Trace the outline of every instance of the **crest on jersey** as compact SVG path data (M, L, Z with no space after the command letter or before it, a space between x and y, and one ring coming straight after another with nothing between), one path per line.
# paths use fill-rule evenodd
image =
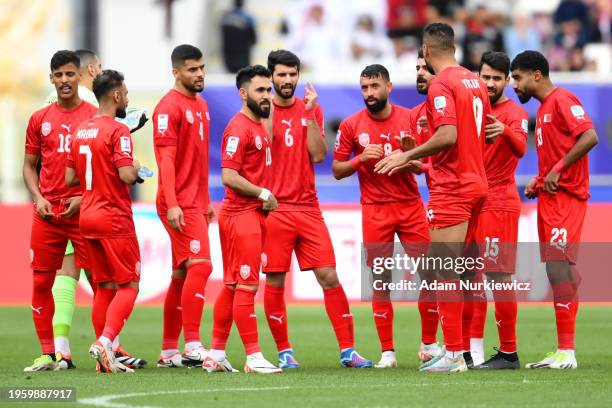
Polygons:
M369 134L367 133L360 133L358 136L358 141L361 146L365 148L366 147L369 145L370 139Z
M260 136L258 134L255 138L255 144L258 150L261 150L262 148L262 140Z
M186 118L189 123L192 124L194 123L194 117L192 111L188 109L188 110L185 111Z
M544 123L547 123L552 122L552 114L545 114L543 120Z
M239 270L240 276L241 278L246 279L250 276L250 266L245 264L240 266L240 272Z
M200 241L198 240L191 240L190 243L190 251L195 254L198 254L200 251Z
M164 131L168 129L168 114L158 114L157 117L157 129L158 131L163 133Z
M527 119L523 119L521 122L521 126L523 131L526 133L528 132L528 121Z
M50 122L43 122L41 128L41 132L43 136L47 136L50 134L52 127Z
M438 113L444 113L444 110L447 105L447 102L445 96L438 96L434 98L434 107Z
M571 106L570 110L573 116L580 120L580 119L584 120L585 111L584 110L581 105L575 105Z

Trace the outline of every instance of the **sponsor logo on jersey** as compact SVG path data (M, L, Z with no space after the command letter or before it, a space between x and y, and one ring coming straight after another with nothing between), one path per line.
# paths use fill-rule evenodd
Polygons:
M447 102L445 96L438 96L434 98L434 107L438 113L444 113L444 110L447 105Z
M41 128L42 137L43 136L48 136L50 133L52 129L51 123L49 122L43 122Z
M262 140L260 136L258 134L255 138L255 144L257 149L260 150L262 149Z
M130 137L126 136L121 136L120 139L120 146L121 152L126 153L131 153L131 142Z
M200 241L198 240L191 240L190 243L190 251L195 254L198 254L200 251Z
M360 133L358 136L358 141L361 146L365 148L366 147L368 146L370 141L369 134L367 133Z
M245 264L240 266L240 272L239 270L240 276L241 278L246 279L250 276L250 266Z
M528 131L528 121L527 119L523 119L521 122L521 126L524 132L527 133Z
M70 131L71 126L72 126L71 124L67 125L66 124L62 124L61 127L65 129L66 129L67 133L71 132Z
M385 139L388 141L390 141L390 133L388 134L382 134L381 132L380 137L380 138Z
M285 124L289 127L291 127L291 119L289 120L281 120L281 123Z
M573 116L577 118L579 120L585 120L585 116L584 118L585 112L581 105L574 105L570 107L570 110Z
M158 114L157 119L157 129L158 131L163 133L164 131L168 129L168 114Z
M189 109L185 111L186 118L189 123L192 124L194 123L194 117L192 112Z
M552 114L545 114L543 118L543 122L545 123L549 123L552 122Z
M237 150L239 142L239 138L236 136L230 136L228 139L225 151L229 158L233 157L233 155Z

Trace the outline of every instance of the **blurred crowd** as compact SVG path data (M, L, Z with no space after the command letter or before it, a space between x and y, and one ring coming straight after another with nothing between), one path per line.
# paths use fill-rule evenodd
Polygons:
M504 51L512 58L522 50L529 49L542 51L549 59L551 69L559 71L597 71L610 74L611 46L612 0L350 0L294 0L287 2L280 30L285 46L298 54L307 68L317 71L337 67L344 63L380 62L413 64L423 27L432 21L446 21L454 27L457 40L458 56L463 65L471 69L477 68L481 54L489 50Z

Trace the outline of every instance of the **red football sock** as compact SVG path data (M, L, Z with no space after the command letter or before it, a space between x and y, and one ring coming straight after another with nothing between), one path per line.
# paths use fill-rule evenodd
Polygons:
M258 340L257 320L254 308L254 301L256 293L257 292L245 289L237 288L235 292L233 307L233 314L235 323L242 340L247 355L249 355L260 351Z
M230 333L233 321L233 305L235 293L235 290L229 288L228 286L224 285L214 304L213 313L213 327L211 345L211 349L221 350L225 350L228 337Z
M138 289L128 284L117 289L116 293L107 310L106 321L102 335L112 341L119 333L132 312L136 299L138 293Z
M92 321L96 337L97 339L101 336L105 326L107 313L108 308L116 293L116 289L112 288L103 288L96 286L96 294L92 309Z
M167 291L164 304L163 327L162 350L169 350L178 349L178 342L182 326L181 296L185 279L186 278L172 277L171 282Z
M462 350L468 352L471 348L470 344L472 320L474 309L474 291L467 289L463 289L463 296L462 325L462 344L463 342Z
M514 290L501 290L493 292L495 303L495 317L500 343L500 351L508 353L516 352L517 348L516 343L516 331L517 309L516 295Z
M436 338L439 318L435 292L428 289L422 289L419 294L418 307L421 320L421 340L423 344L431 344L436 342Z
M463 295L458 278L455 280L446 280L438 282L445 285L454 284L454 289L448 290L438 290L436 293L438 301L438 309L444 337L444 342L447 350L453 352L463 351L462 325Z
M181 298L183 333L185 342L195 342L200 341L200 326L203 310L205 297L204 294L207 281L212 271L212 264L209 262L194 263L187 267L187 275L184 283Z
M324 298L325 308L334 330L341 350L354 347L354 331L353 318L350 312L348 301L342 285L338 285L337 287L324 290Z
M566 280L565 281L552 285L558 340L558 349L568 350L567 349L573 350L575 346L574 342L575 332L575 319L578 307L578 301L575 290L575 286L572 281Z
M52 321L55 309L52 291L52 287L55 279L55 273L39 271L34 271L33 276L33 286L31 307L33 320L41 348L42 354L55 354L53 326Z
M267 284L266 283L264 293L264 309L268 324L277 347L278 351L286 350L291 348L291 345L288 339L288 326L286 309L286 305L284 297L284 287L274 287Z
M389 292L381 291L375 291L372 300L372 309L376 328L381 345L382 350L385 351L394 350L393 333L394 312Z

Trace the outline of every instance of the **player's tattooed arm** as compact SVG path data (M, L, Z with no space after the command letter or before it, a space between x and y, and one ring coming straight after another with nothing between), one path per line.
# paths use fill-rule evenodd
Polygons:
M45 199L42 195L39 188L39 179L36 167L40 156L26 153L25 155L23 169L23 177L25 184L29 191L34 201L38 215L44 219L46 219L53 216L53 214L50 202Z
M598 137L594 129L591 128L585 131L577 137L577 142L570 150L551 170L544 179L544 190L550 193L556 193L558 186L558 182L562 172L578 160L587 154L594 146L598 144Z
M267 211L272 211L278 207L277 201L273 194L268 190L262 187L255 185L240 175L238 171L233 169L224 167L222 170L222 181L225 186L230 188L241 195L262 199L263 203L262 208Z

